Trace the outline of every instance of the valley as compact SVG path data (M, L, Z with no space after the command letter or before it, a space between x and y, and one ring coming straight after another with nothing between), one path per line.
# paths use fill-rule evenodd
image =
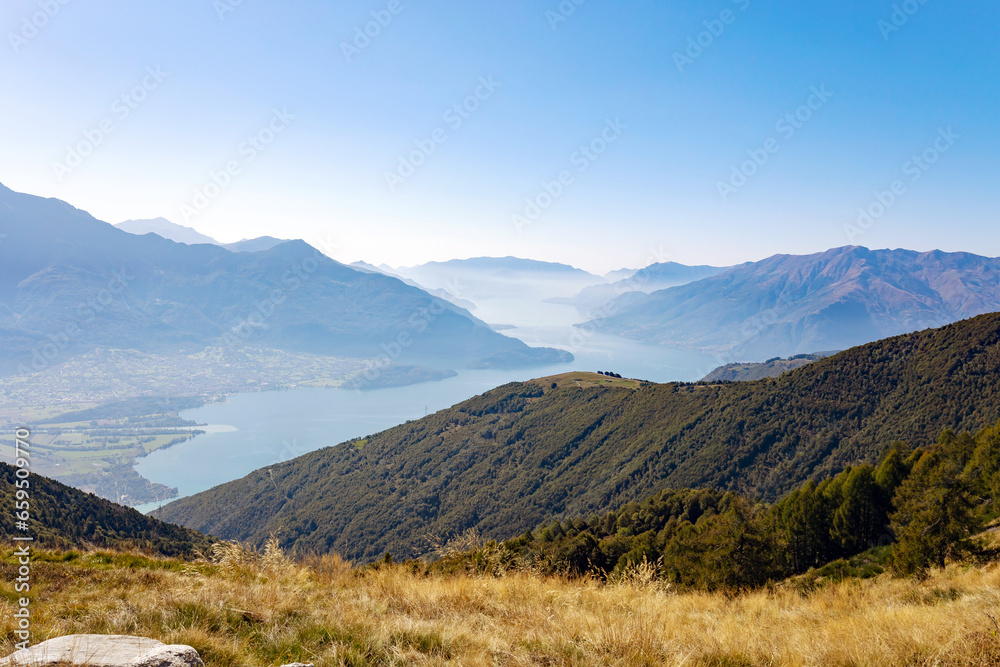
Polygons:
M0 667L1000 667L1000 259L996 63L1000 61L997 1L860 3L646 2L248 2L72 3L68 0L15 0L4 5L8 39L0 157Z
M182 497L237 479L260 468L297 457L314 450L375 433L436 412L513 381L527 381L542 375L565 373L565 365L558 364L537 369L511 370L461 370L453 377L434 382L362 391L300 387L288 390L239 394L181 413L184 418L201 424L226 425L229 429L195 436L192 440L137 461L136 469L143 477L178 490ZM680 350L665 350L598 334L574 351L578 363L594 369L607 368L627 377L656 382L699 379L715 360ZM560 337L569 333L564 328L545 330L513 330L516 335L545 337L526 342L558 346ZM143 511L155 510L164 503L152 502L140 505ZM193 458L209 464L192 471L189 463Z
M39 438L36 471L119 503L133 505L176 498L176 487L151 482L134 471L136 461L160 449L176 445L205 432L196 423L179 418L177 412L220 400L233 393L268 391L301 387L341 387L360 375L372 362L270 350L207 348L196 354L167 356L131 350L97 349L35 374L0 377L0 428L5 434L26 423L35 425ZM0 434L0 457L12 461L13 438Z

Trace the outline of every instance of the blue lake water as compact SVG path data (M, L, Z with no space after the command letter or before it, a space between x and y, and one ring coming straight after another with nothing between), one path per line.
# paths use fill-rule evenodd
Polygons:
M533 345L550 345L572 350L576 357L574 363L529 369L462 371L455 377L439 382L368 391L305 388L276 392L249 393L230 396L228 400L181 413L183 418L210 425L205 434L138 460L136 470L147 479L177 488L183 497L244 476L257 469L357 437L363 437L450 406L508 382L547 376L574 370L609 370L629 377L661 382L700 379L721 362L709 355L668 349L629 341L615 336L594 335L583 338L564 328L516 329L517 337ZM151 511L163 503L152 503L138 507L140 511Z

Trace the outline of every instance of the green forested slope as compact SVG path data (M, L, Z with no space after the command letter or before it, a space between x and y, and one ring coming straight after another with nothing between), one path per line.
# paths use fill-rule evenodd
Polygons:
M812 477L826 477L855 462L875 461L895 441L930 442L944 429L976 431L1000 420L1000 314L990 314L938 329L893 338L852 349L776 378L748 383L644 386L637 389L564 386L554 388L547 382L510 384L425 418L343 446L321 450L171 504L163 509L163 518L222 537L262 542L273 532L285 546L307 551L335 551L354 559L370 559L389 549L398 558L424 552L432 541L476 526L486 537L509 538L555 516L576 516L618 506L665 488L716 487L774 499Z
M147 517L133 509L121 506L42 476L31 474L27 479L28 487L15 476L16 468L0 462L0 534L7 536L29 536L34 538L33 546L44 548L72 548L90 546L121 549L138 549L164 556L193 557L196 550L206 550L214 540L194 531ZM14 497L18 490L26 492L30 518L28 531L18 530L15 525L15 503L24 501ZM22 488L14 487L19 480Z
M816 484L812 479L771 506L733 493L714 490L666 490L603 514L558 520L502 543L480 541L473 531L448 545L429 569L442 572L467 571L490 575L515 570L616 579L644 570L683 588L737 590L808 573L799 586L828 577L881 575L887 565L899 574L923 575L932 567L943 567L948 561L995 561L999 551L992 540L978 540L980 532L1000 514L995 502L1000 486L1000 423L974 434L945 431L936 443L911 450L903 443L896 443L876 465L860 464Z

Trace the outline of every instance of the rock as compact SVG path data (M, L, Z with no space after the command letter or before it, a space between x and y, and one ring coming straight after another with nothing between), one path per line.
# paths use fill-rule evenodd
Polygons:
M205 667L195 648L182 645L168 645L156 640L140 637L109 635L69 635L44 642L25 650L20 650L0 661L0 667L86 666L91 667Z

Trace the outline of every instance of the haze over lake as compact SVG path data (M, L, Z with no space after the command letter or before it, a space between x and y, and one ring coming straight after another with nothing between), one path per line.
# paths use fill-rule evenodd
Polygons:
M138 461L136 470L149 480L178 488L181 498L241 477L259 468L299 456L314 450L371 434L448 407L503 384L577 370L608 370L630 377L660 382L698 380L722 362L710 355L638 343L615 336L582 334L565 327L518 328L507 332L532 345L543 344L571 349L577 358L573 363L517 370L460 370L457 376L444 381L368 391L304 388L278 392L246 393L232 396L226 401L183 412L181 417L214 427L209 432L171 448L159 450ZM165 503L150 503L137 508L149 512Z

